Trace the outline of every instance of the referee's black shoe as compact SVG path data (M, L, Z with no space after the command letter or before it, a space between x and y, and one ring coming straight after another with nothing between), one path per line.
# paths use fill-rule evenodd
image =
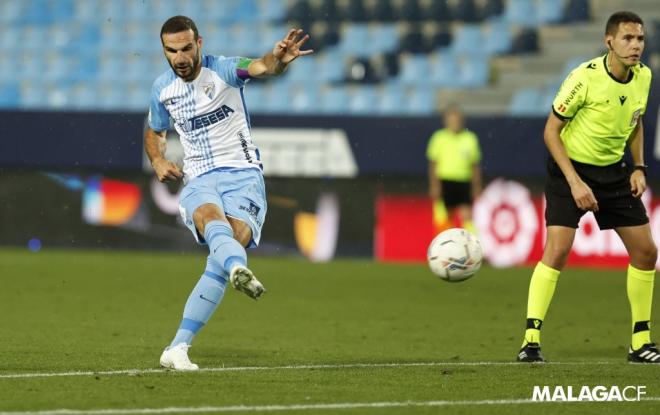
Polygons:
M632 347L629 348L628 361L632 363L643 363L660 364L660 352L655 343L647 343L637 350L633 350Z
M541 353L541 349L539 343L534 342L532 343L528 343L523 347L521 349L517 356L517 362L538 363L542 363L547 361L544 358Z

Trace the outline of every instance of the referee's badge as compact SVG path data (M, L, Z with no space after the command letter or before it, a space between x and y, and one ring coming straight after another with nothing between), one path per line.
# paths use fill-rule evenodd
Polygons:
M209 99L213 99L213 97L215 90L215 85L212 81L211 83L204 84L202 85L203 91L205 94Z
M637 124L639 117L641 113L641 109L637 109L633 114L630 123L629 127L635 127Z

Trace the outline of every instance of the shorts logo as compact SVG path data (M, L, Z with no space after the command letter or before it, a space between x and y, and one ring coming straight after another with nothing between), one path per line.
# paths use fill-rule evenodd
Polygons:
M558 111L563 113L564 112L565 112L567 108L566 107L564 104L561 104L558 109Z
M255 203L250 202L248 207L241 205L240 204L239 209L244 211L248 213L251 218L260 226L260 222L258 218L258 215L260 211L260 208L254 204Z

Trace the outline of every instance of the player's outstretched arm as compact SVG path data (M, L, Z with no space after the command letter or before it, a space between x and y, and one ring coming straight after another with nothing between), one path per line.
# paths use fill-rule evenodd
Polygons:
M253 60L248 67L248 72L251 77L260 77L280 75L285 70L287 65L300 56L305 56L313 53L313 50L299 50L306 43L309 38L309 34L303 34L303 29L291 29L283 40L277 42L272 51L267 53L261 58Z
M580 177L575 170L569 158L561 140L560 134L567 122L561 119L552 112L550 112L544 131L544 141L549 151L564 175L570 187L572 195L578 207L583 210L598 211L598 203L592 191L589 187Z
M147 128L144 137L144 146L145 150L160 182L169 181L174 181L182 178L183 174L177 165L171 161L167 160L164 155L166 147L166 131L157 132L148 127Z

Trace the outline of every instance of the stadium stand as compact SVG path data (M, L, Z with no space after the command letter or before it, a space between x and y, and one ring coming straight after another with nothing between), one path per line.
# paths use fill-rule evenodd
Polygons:
M205 40L205 52L227 55L260 56L293 25L302 26L313 35L309 45L317 51L312 57L299 60L282 78L251 83L246 89L248 104L254 112L271 113L389 115L405 107L405 114L418 115L438 112L444 104L459 97L468 113L534 115L547 112L544 106L566 63L597 54L604 19L610 11L610 0L269 0L225 0L220 8L213 0L154 0L139 2L128 0L29 0L0 2L0 46L7 52L0 57L0 108L144 111L148 103L151 83L167 67L157 38L161 23L172 14L186 14L195 19ZM649 0L631 0L630 8L645 16L659 17ZM658 41L650 41L649 47L656 59L660 49ZM658 34L659 22L651 20L648 25L651 32ZM565 24L581 37L566 38Z

